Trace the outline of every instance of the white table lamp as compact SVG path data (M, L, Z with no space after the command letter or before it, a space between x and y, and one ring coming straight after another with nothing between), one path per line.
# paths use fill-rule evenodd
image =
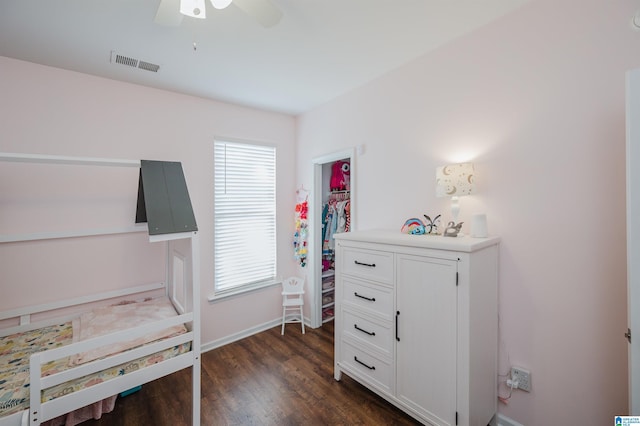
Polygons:
M474 167L473 163L461 163L442 166L436 169L436 193L437 197L451 197L451 210L454 224L457 224L460 209L459 202L459 196L469 195L475 193L474 172Z

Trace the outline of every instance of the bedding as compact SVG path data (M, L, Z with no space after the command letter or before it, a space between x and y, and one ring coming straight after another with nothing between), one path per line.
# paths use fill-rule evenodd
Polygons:
M160 319L175 316L176 312L168 298L160 298L143 302L97 308L75 320L26 332L0 337L0 417L23 410L29 406L29 357L33 353L62 346L77 341L137 326ZM42 395L42 402L49 401L56 398L128 373L176 356L191 349L189 341L187 343L98 372L45 390ZM74 356L52 361L42 366L43 376L51 375L80 364L101 358L157 340L186 332L186 327L180 325L137 339L104 348L99 348Z
M74 320L74 335L80 341L118 331L143 325L178 315L168 297L162 297L138 302L124 302L114 305L97 308L81 315L79 319ZM71 360L72 365L77 365L134 348L153 341L174 336L186 332L184 325L179 325L152 333L137 339L130 340L114 345L99 348L73 356Z
M50 326L27 332L0 337L0 417L22 410L28 406L29 392L29 358L31 354L45 350L55 348L72 343L73 335L72 322ZM43 366L43 374L51 374L51 370L59 370L59 366L57 366L52 362Z

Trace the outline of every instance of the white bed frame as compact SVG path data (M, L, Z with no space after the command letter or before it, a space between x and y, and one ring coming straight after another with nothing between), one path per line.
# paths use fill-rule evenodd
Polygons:
M71 318L68 314L64 317L58 317L36 322L31 321L32 315L103 301L164 291L176 309L178 316L34 354L30 358L30 409L0 418L0 426L36 425L59 416L185 368L192 367L192 425L200 425L200 389L201 367L200 350L201 346L200 333L199 246L197 232L184 232L149 237L150 244L165 244L167 258L165 283L148 284L74 299L0 312L0 321L14 319L20 324L0 330L2 335L26 331L58 323ZM43 390L77 378L182 344L188 342L192 343L190 351L164 361L43 403L40 396ZM48 362L87 351L94 348L135 338L179 324L183 324L188 328L186 333L78 366L47 377L41 377L41 366ZM140 167L140 161L24 154L0 153L0 161L58 164L130 167ZM146 224L120 229L93 229L62 232L9 235L0 235L0 243L90 237L141 232L148 232Z

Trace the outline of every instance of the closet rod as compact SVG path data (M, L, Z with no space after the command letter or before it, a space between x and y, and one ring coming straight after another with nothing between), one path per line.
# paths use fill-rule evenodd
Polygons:
M62 156L35 154L5 153L0 151L0 161L13 162L33 163L56 164L83 165L109 166L130 167L140 168L140 160L127 160L85 157L80 157Z

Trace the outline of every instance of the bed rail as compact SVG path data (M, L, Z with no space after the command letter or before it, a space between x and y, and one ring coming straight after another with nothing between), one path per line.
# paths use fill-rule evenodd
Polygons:
M160 282L105 292L91 295L83 296L76 298L32 306L23 307L7 311L0 312L0 320L15 318L20 318L20 324L23 325L29 324L31 315L48 312L55 310L62 309L104 300L144 293L166 288L165 282ZM18 329L16 332L23 331Z
M46 377L42 377L42 366L48 362L84 352L99 346L108 346L115 343L133 339L176 325L183 324L193 321L193 313L188 313L129 329L120 331L34 354L30 358L30 408L31 424L38 424L69 412L71 407L87 405L176 371L193 365L195 353L193 345L194 333L188 332L154 342L132 349L79 365L69 369ZM81 391L73 392L46 402L41 402L41 391L55 386L168 349L187 343L191 342L191 350L177 356L86 388Z

